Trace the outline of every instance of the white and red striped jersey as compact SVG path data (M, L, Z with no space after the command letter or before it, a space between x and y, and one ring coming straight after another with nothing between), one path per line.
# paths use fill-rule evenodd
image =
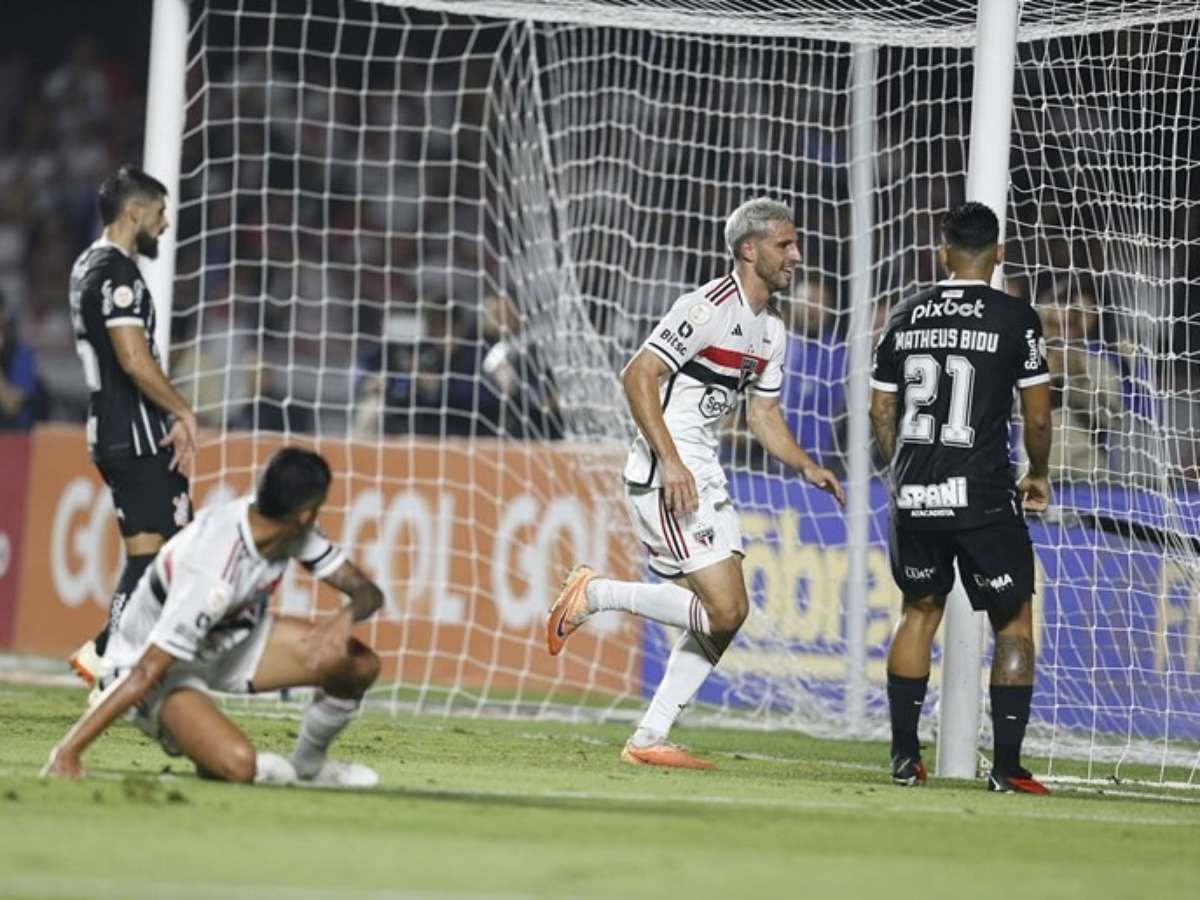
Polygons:
M769 396L780 395L786 347L785 327L779 317L767 308L755 315L746 301L738 277L732 272L680 297L653 330L642 346L665 361L672 372L659 389L664 420L682 459L698 483L725 482L718 455L720 424L746 391ZM659 486L657 458L641 433L634 440L624 471L624 478L631 487L647 488Z
M164 545L135 588L110 639L104 660L110 668L124 669L136 664L150 644L159 647L180 661L206 661L225 652L244 640L265 615L270 598L291 559L296 557L318 580L332 574L346 560L345 554L314 527L280 558L269 560L260 555L253 540L247 516L253 497L244 497L202 510L195 519Z

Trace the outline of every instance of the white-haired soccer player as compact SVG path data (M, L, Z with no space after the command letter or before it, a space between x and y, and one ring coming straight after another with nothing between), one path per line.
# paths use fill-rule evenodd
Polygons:
M810 459L787 428L779 407L786 347L785 325L769 306L771 295L787 289L800 258L791 211L782 204L762 197L742 204L729 216L725 229L726 244L733 257L732 271L677 299L620 376L639 430L624 468L628 504L635 532L650 554L650 567L663 583L621 582L602 577L584 565L570 572L546 622L549 653L558 654L567 638L595 611L621 610L686 630L670 654L663 678L639 726L624 747L620 758L630 763L711 769L711 765L667 741L672 725L711 672L748 614L749 602L742 569L743 546L737 517L717 455L721 422L747 392L749 426L761 446L812 484L845 502L837 477Z
M375 772L363 765L327 759L326 748L354 716L380 668L378 655L351 636L352 626L375 612L382 605L383 593L315 526L331 480L329 467L320 455L297 448L283 448L271 458L254 495L209 508L165 544L139 582L112 635L99 681L104 693L52 750L43 774L72 778L82 777L81 754L114 720L130 709L133 723L159 741L168 754L188 756L203 776L235 782L300 780L323 785L370 787L379 781ZM289 759L256 751L250 741L216 706L208 691L250 693L310 685L319 689L305 712L296 747ZM337 614L318 622L267 613L268 601L292 557L299 560L315 576L350 596Z

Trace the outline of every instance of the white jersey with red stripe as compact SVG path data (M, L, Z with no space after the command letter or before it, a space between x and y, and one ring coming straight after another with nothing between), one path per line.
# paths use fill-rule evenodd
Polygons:
M767 308L755 315L745 298L737 274L730 273L678 298L641 347L657 355L670 367L671 374L659 389L664 420L682 459L697 482L725 482L718 455L721 423L746 391L767 396L780 395L786 349L786 333L781 319ZM634 441L624 469L624 479L633 488L660 487L657 458L641 433Z
M244 497L202 510L195 519L162 547L133 592L110 639L104 658L109 669L127 669L136 663L151 644L187 662L206 662L243 642L264 617L271 596L292 557L298 559L318 580L332 574L346 559L345 554L314 526L278 559L266 559L257 551L247 516L253 497Z

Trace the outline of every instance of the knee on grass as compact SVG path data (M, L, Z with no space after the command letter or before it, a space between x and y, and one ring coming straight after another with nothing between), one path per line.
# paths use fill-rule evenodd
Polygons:
M206 764L196 763L198 772L201 777L233 783L247 784L253 782L256 774L256 750L247 742L237 742L224 748L216 759L210 761Z

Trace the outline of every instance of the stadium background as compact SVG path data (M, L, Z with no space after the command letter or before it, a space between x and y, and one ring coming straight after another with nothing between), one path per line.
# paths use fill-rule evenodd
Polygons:
M0 437L6 471L2 516L7 543L0 581L0 648L60 655L98 622L117 568L117 544L98 481L85 460L79 428L84 400L65 307L64 283L71 259L96 233L94 185L117 164L141 158L149 2L75 9L59 18L56 32L44 30L45 4L17 3L5 9L3 83L10 86L0 104L0 277L20 338L35 352L41 384L34 414L42 423L29 434ZM370 209L252 201L238 206L231 159L263 155L265 135L219 125L228 109L264 100L247 89L217 94L205 130L213 163L184 183L174 225L180 237L171 371L212 434L288 430L294 434L343 435L350 431L363 371L384 352L391 329L406 327L396 308L415 301L449 307L496 268L485 247L449 235L471 231L472 206L451 202L471 192L462 170L451 172L449 146L420 148L434 164L414 189L403 240L366 245L392 270L322 268L323 237L312 248L294 244L286 224L339 231L348 217L364 216L368 232L384 226ZM1174 712L1173 737L1200 737L1200 613L1190 573L1164 558L1159 544L1072 526L1038 526L1044 581L1041 657L1059 662L1068 678L1038 691L1041 713L1066 726L1093 725L1096 705L1111 711L1102 731L1156 737ZM432 536L431 550L414 546L399 560L376 550L372 561L395 571L432 559L397 603L422 604L437 629L409 634L402 658L415 678L436 678L441 664L468 682L487 679L489 665L551 673L548 660L526 653L548 584L535 578L509 590L490 574L504 564L503 543L438 527L443 494L426 486L412 533ZM785 653L743 662L765 679L738 686L741 704L772 703L768 678L782 672L809 679L836 699L845 647L839 596L845 576L845 533L820 498L797 499L752 458L734 483L739 498L810 512L800 520L746 521L753 540L750 559L759 606L776 603L778 583L807 575L810 587L804 607L778 609ZM382 431L412 435L428 449L428 472L444 464L426 438L504 438L515 468L531 466L518 442L530 438L556 441L586 431L553 408L535 374L516 412L431 407L400 411ZM1123 361L1130 445L1113 449L1114 467L1131 475L1130 483L1067 490L1065 506L1123 512L1140 524L1162 528L1168 519L1158 498L1139 489L1137 473L1150 464L1138 443L1139 404L1149 403L1134 360ZM608 658L609 649L636 629L627 623L600 629L575 681L603 672L600 689L636 693L657 681L664 643L654 628L644 630L645 654ZM1194 359L1170 348L1192 346L1193 302L1185 289L1199 278L1197 253L1184 253L1177 292L1158 297L1164 334L1155 339L1182 390L1167 402L1188 406L1176 418L1190 422ZM839 287L847 268L830 171L810 165L805 190L814 220L832 222L828 240L812 239L804 252ZM881 514L872 524L869 656L876 686L896 599L887 577ZM287 145L236 172L251 183L329 186L337 173L305 173ZM821 430L794 416L833 467L842 463L844 414L832 383L817 404L829 417ZM631 572L633 563L601 538L621 510L603 509L579 530L572 548ZM1120 609L1129 642L1081 641L1053 626L1063 618L1096 616ZM1183 434L1170 443L1167 464L1184 508L1194 508L1196 442ZM1009 257L1026 272L1042 250L1071 268L1091 257L1068 238L1049 248L1027 249L1014 237ZM458 335L460 375L476 377L488 339L470 322ZM680 246L715 246L714 219L689 210L681 215ZM831 359L845 354L846 292L836 289L829 320ZM897 260L890 284L933 277L927 253ZM921 168L962 172L961 146L932 147ZM617 328L625 341L641 332L662 300L637 297L638 311ZM934 210L946 201L931 181L894 201ZM705 256L687 256L672 277L684 282L709 275ZM913 217L901 242L931 243L933 218ZM489 536L502 506L520 499L494 490L492 509L474 517ZM475 649L465 621L468 609L474 621L502 635ZM241 470L233 437L233 451L207 447L211 465ZM583 488L558 495L572 516L589 507ZM358 110L307 108L306 117L354 120ZM286 588L281 602L308 609L303 583ZM1018 278L1009 286L1031 298L1052 286ZM1113 334L1128 311L1103 306L1098 313ZM239 60L243 81L252 83L266 56ZM413 115L433 126L450 113L435 103ZM1197 217L1173 219L1181 240L1195 240ZM718 679L705 690L709 699L727 699L729 687ZM839 151L819 144L805 148L816 161ZM565 463L573 449L565 442L547 453ZM185 173L197 161L195 143L185 145ZM212 66L227 76L234 67L217 52ZM297 142L337 139L323 132L296 135ZM414 473L398 467L384 478L397 484ZM332 103L315 94L284 103ZM215 19L212 38L219 44L226 25ZM1196 537L1195 516L1186 516L1187 537ZM965 121L945 126L961 136ZM433 478L457 480L445 469Z

